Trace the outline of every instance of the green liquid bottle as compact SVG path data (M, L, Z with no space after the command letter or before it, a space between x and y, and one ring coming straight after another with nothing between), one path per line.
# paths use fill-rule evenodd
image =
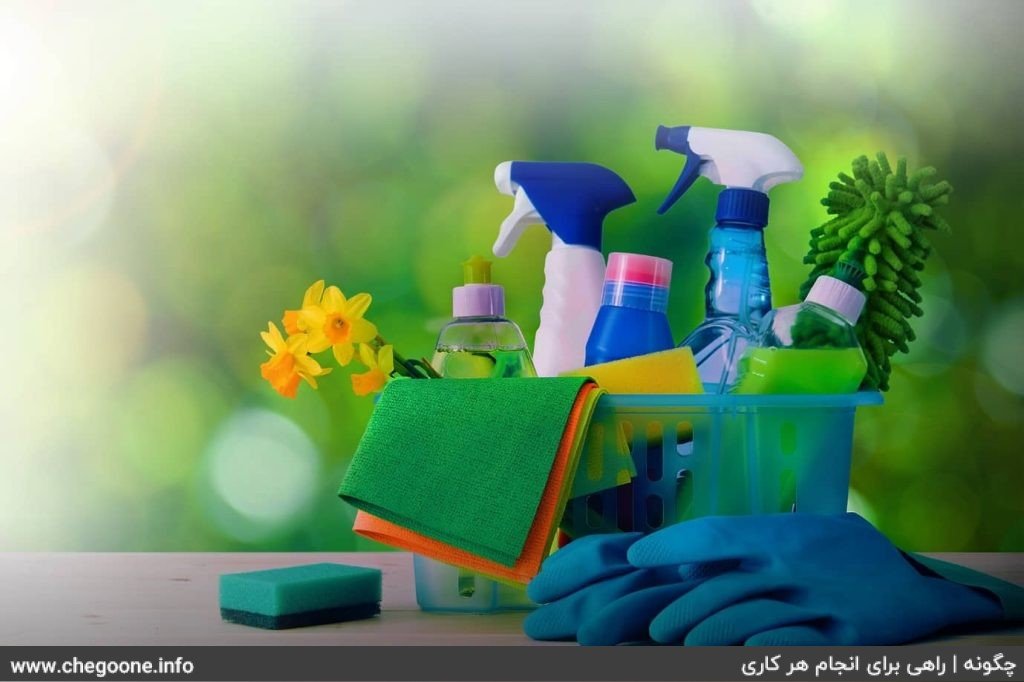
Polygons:
M536 373L530 353L521 331L515 323L503 316L505 312L503 287L491 283L490 262L477 256L464 263L464 285L453 290L453 319L440 332L432 361L433 368L444 378L488 378L533 377Z
M856 264L844 262L838 265L831 275L819 277L803 303L772 310L762 321L757 346L747 350L741 358L738 369L740 377L734 392L741 394L838 394L854 392L858 389L867 371L867 363L856 334L855 325L864 307L865 297L860 288L865 272Z
M490 262L475 256L464 264L464 285L453 290L453 319L440 332L431 365L445 379L533 377L537 374L529 350L518 325L504 317L504 295L502 287L491 283ZM462 569L416 555L414 559L417 601L423 610L483 613L529 608L533 606L525 594L525 588L506 585Z

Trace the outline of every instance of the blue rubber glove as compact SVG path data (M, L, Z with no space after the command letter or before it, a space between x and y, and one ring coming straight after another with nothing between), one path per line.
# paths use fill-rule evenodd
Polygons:
M649 634L655 642L694 645L742 644L767 646L817 644L850 645L899 644L919 639L951 626L999 620L1003 615L999 600L988 591L973 588L920 572L903 554L865 520L855 514L825 516L795 513L759 516L705 517L667 527L629 545L627 560L638 569L657 570L675 566L690 575L696 566L734 560L735 568L693 586L661 609L650 621ZM610 621L591 622L591 627L611 627Z
M627 549L643 535L639 533L589 535L572 542L546 560L540 573L528 586L527 593L532 600L543 605L528 615L524 623L524 630L531 638L543 640L576 640L583 645L606 645L635 641L649 641L648 628L651 619L663 608L702 580L721 570L718 564L696 566L691 570L672 565L650 569L637 569L627 562Z

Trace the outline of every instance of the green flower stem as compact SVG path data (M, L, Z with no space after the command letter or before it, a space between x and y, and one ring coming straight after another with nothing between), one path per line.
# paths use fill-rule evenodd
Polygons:
M422 359L418 360L410 360L406 359L393 348L393 355L395 366L393 373L398 375L416 379L431 378L440 378L440 375L431 367L429 363ZM378 335L374 338L375 350L379 351L381 347L389 344L382 336Z
M429 378L442 378L442 377L425 358L421 358L420 362L427 373Z

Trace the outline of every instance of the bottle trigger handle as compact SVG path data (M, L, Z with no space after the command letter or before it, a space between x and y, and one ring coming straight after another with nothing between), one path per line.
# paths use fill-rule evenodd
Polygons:
M664 214L690 188L700 175L701 166L703 162L700 155L691 149L688 138L690 129L689 125L671 128L664 126L658 126L655 143L656 150L668 149L684 155L686 160L682 171L674 186L658 210L657 214Z
M542 218L527 195L525 190L514 182L511 178L512 162L503 162L497 166L494 177L496 186L500 193L507 195L514 196L514 205L512 211L501 224L498 236L492 248L494 255L498 257L505 257L511 252L523 232L529 225L543 223Z

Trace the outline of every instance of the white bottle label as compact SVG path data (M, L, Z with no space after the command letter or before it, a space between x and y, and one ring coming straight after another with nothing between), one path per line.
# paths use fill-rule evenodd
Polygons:
M548 253L545 262L545 281L539 327L535 339L533 358L539 376L556 376L564 372L581 368L585 363L586 344L601 304L605 269L604 259L600 252L590 248L575 246L559 246Z

